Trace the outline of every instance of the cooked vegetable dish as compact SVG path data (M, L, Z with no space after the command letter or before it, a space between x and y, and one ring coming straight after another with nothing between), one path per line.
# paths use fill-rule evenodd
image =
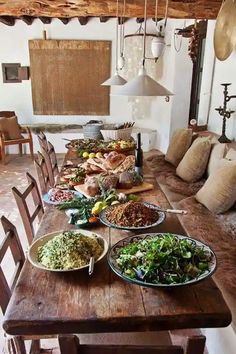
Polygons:
M136 279L155 284L175 284L184 283L197 278L206 272L210 272L210 264L213 257L213 254L197 244L194 240L188 239L180 239L174 235L170 234L162 234L151 238L147 238L133 242L119 249L116 261L123 274L132 279Z
M151 225L155 223L159 218L159 214L156 210L146 206L143 203L130 201L129 202L109 208L106 212L106 217L108 221L112 224L125 227L139 227Z
M50 240L38 249L38 261L47 268L51 269L66 270L77 268L84 266L89 264L90 258L93 257L97 260L104 250L98 242L96 237L91 237L85 236L81 233L71 232L67 231L57 235Z

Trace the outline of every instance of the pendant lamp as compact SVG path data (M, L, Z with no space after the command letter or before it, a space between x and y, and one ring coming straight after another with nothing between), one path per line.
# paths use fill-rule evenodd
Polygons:
M134 78L119 89L112 95L123 96L169 96L174 94L169 91L163 86L149 76L146 72L145 66L146 44L146 34L147 12L147 0L145 0L144 23L143 49L142 65L139 71L138 76Z
M116 66L114 75L101 84L103 86L112 86L123 85L127 82L123 77L119 75L118 70L118 29L119 23L118 12L119 0L117 0L116 20L116 51L115 56L116 56L115 60L116 60L115 64Z
M121 70L123 69L125 65L124 50L124 42L125 34L124 36L125 24L125 14L126 4L126 0L124 0L123 3L123 13L121 18L120 35L120 50L119 57L117 63L117 65L120 71Z
M153 56L155 59L156 62L158 59L162 54L164 50L165 46L165 42L164 37L162 34L162 27L160 27L160 32L158 29L157 32L157 36L152 39L151 47L151 51ZM155 11L155 22L156 30L158 27L158 18L157 14L158 6L158 1L160 0L156 0ZM165 30L167 17L168 1L169 0L166 0L165 22L164 30Z

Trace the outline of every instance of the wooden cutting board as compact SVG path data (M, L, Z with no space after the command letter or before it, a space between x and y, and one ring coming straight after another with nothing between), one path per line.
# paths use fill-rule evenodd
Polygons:
M147 183L148 182L143 182L141 185L135 186L129 189L117 189L117 193L132 194L138 193L146 191L151 190L154 188L153 184ZM79 192L85 196L89 198L90 197L87 193L85 189L85 185L84 184L80 185L74 186L74 189Z

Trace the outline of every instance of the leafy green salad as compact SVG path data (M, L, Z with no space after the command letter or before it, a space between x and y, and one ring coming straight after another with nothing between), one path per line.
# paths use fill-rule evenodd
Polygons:
M214 254L210 252L203 246L198 246L194 240L183 238L183 240L172 234L162 234L156 236L135 241L119 249L117 258L116 259L117 264L123 274L132 279L142 280L144 282L156 284L177 284L184 283L197 278L210 271L210 265Z

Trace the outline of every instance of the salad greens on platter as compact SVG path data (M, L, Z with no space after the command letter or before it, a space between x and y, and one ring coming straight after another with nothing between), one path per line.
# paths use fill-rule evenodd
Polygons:
M211 272L211 265L214 255L206 246L197 244L193 239L187 238L181 238L169 233L157 235L153 237L141 238L130 242L122 247L117 248L117 252L115 257L115 261L118 267L125 276L134 280L141 280L144 282L155 284L164 284L168 285L185 283L198 278Z

